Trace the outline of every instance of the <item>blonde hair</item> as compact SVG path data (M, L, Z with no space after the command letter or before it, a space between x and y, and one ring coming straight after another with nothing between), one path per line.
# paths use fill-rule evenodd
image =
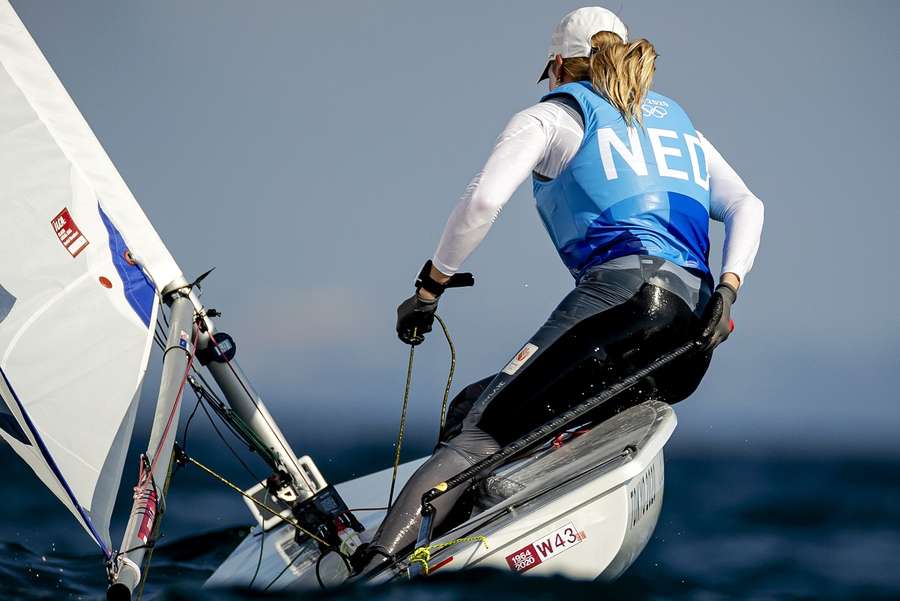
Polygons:
M619 35L608 31L602 31L594 34L591 39L592 53L590 57L579 57L563 59L562 70L564 78L573 81L590 79L595 90L619 110L627 125L631 125L634 120L643 125L641 105L651 85L655 71L655 61L658 56L653 45L647 39L640 39L626 44Z

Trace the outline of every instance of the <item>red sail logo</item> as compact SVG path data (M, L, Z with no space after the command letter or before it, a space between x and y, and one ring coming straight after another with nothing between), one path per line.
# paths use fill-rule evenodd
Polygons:
M51 220L51 225L59 240L73 258L76 257L88 246L89 242L81 233L71 216L67 208L64 208L58 215Z

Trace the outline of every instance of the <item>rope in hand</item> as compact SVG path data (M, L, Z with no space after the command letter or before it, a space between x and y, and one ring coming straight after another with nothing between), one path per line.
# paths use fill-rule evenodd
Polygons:
M442 401L441 409L439 419L439 438L443 435L446 419L448 401L456 366L456 350L446 325L442 318L435 312L435 317L442 329L448 344L451 358L450 367Z
M396 482L400 460L401 452L401 448L405 432L405 427L408 408L409 394L411 388L413 368L415 349L415 345L410 345L408 359L407 372L397 439L395 445L395 449L392 470L392 475L388 501L387 506L389 512L392 507ZM413 327L412 338L415 338L418 329Z
M405 435L405 431L410 389L411 389L415 347L414 345L410 345L408 360L406 380L404 390L398 434L395 446L394 459L392 469L392 475L387 509L389 511L393 504L394 495L401 454L401 447ZM445 424L448 401L456 366L456 350L446 324L439 314L435 313L434 316L440 325L447 341L449 347L451 359L449 371L442 401L439 419L439 437L443 432ZM412 333L412 337L417 336L415 327Z

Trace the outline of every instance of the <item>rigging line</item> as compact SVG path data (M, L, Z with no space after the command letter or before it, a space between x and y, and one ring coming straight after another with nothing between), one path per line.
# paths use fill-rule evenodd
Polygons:
M249 446L251 450L263 453L274 458L275 454L269 449L265 445L243 420L231 410L219 399L207 393L206 389L201 391L206 405L213 409L220 420L229 430L234 436Z
M237 425L229 420L230 416L226 413L224 413L222 408L211 403L210 400L205 398L205 406L213 409L221 424L223 424L234 437L244 443L252 453L255 449L256 450L248 439L245 433L240 430Z
M277 455L269 448L265 444L254 431L217 396L210 389L209 384L200 372L194 368L194 372L200 379L205 386L198 385L193 379L189 381L194 389L200 389L206 404L213 409L221 422L226 426L233 436L248 446L251 452L255 452L274 469L278 469Z
M315 564L315 574L317 582L321 590L326 592L329 590L325 585L321 577L320 571L321 563L327 553L320 553ZM353 571L353 567L345 556L341 554L339 554L348 570L348 572L352 575ZM284 569L278 576L269 586L275 582L285 571Z
M168 326L163 326L158 317L157 316L156 324L154 329L154 333L155 337L164 342L166 340L168 331Z
M238 429L236 425L230 422L226 416L222 413L220 408L210 404L208 398L205 402L205 406L213 409L221 424L223 424L226 428L235 438L244 443L251 452L257 451L242 431ZM272 467L277 471L278 468L273 465ZM263 448L263 451L268 451L268 449ZM278 463L273 460L272 459L273 464Z
M303 553L303 549L302 549L292 558L291 558L284 568L276 575L274 579L269 582L262 590L267 592L271 586L275 584L294 563ZM320 558L322 556L320 553Z
M219 419L226 427L233 436L248 446L251 452L255 452L268 457L261 457L272 463L272 467L277 469L277 462L272 460L273 454L246 424L237 416L227 410L225 404L211 389L209 383L195 365L191 369L201 382L202 386L192 379L188 380L197 395L201 395L204 402L214 410ZM237 428L240 424L241 429Z
M265 540L265 529L261 524L260 529L260 546L258 559L256 567L253 575L247 588L252 588L258 576L261 566L263 555Z
M253 471L234 449L227 441L213 421L212 417L208 411L205 404L203 404L202 408L208 419L212 427L222 442L229 450L235 458L254 480L254 482L262 482L266 479L258 477Z
M217 398L191 378L189 382L195 391L199 390L206 405L213 409L219 419L234 437L248 446L249 450L260 455L261 459L277 471L279 469L277 455L261 441L258 437L240 417L230 410Z
M222 412L222 408L210 400L210 398L206 395L204 390L201 389L199 393L202 399L204 406L204 412L206 412L208 417L207 407L211 408L215 413L219 420L228 430L233 436L249 446L249 442L245 439L237 429L235 425L228 421ZM251 446L251 453L253 450Z
M191 425L192 421L196 414L200 406L201 401L201 397L195 392L197 395L197 401L194 406L194 407L187 420L183 431L182 438L181 447L187 452L187 440L189 429Z
M165 344L164 344L166 335L165 331L157 319L156 326L153 333L154 335L154 340L159 348L164 351Z
M164 309L165 305L164 303L160 303L159 309L159 313L162 317L166 327L170 327L169 321L166 314Z
M237 373L226 354L222 352L214 335L208 337L215 347L220 356L224 358L226 364L240 384L249 399L272 433L275 434L275 428L269 421L264 412L260 410L259 404ZM313 492L315 488L297 463L293 453L289 452L281 438L277 436L274 436L285 455L287 455L290 462L294 467L309 490ZM264 443L262 446L267 447Z
M404 390L400 420L393 461L391 482L387 506L389 511L392 506L401 454L401 449L404 436L408 408L410 388L411 388L414 361L415 345L410 345L408 360L406 380ZM412 338L416 338L417 328L413 328L412 334Z
M234 425L229 422L222 414L221 406L224 404L200 383L199 385L194 378L190 377L188 381L198 399L213 409L222 422L229 430L233 435L240 439L243 439L235 429ZM194 374L199 375L195 369ZM245 439L243 442L247 442Z
M208 381L196 365L192 366L192 370L199 379L203 385L206 393L220 404L224 405L224 404L218 395L214 391Z
M262 481L249 467L229 444L218 430L204 404L202 408L216 433L225 445L232 453L235 458L256 481ZM188 447L186 446L188 430L195 415L203 402L204 398L196 387L192 386L197 397L197 401L192 412L189 417L186 424L182 440L182 449L186 452ZM260 546L258 558L254 573L248 586L252 587L255 583L261 568L265 542L265 528L261 526L260 531Z
M435 313L435 317L442 329L449 347L451 359L447 381L442 401L439 419L439 441L443 433L446 421L446 417L448 401L456 366L456 350L448 329L444 321L439 314Z
M183 453L183 450L180 454L182 460L191 463L203 471L253 503L258 507L284 522L290 525L298 531L327 548L333 550L340 555L344 555L335 549L334 546L318 536L307 530L295 520L279 513L267 505L244 491L232 482L228 480L223 476L195 459Z
M202 407L213 428L220 439L231 452L234 457L244 468L251 477L257 482L263 480L244 462L240 456L229 444L216 426L204 403ZM190 382L197 398L197 402L188 419L183 433L181 447L186 453L187 449L187 440L188 430L195 415L205 399L202 393L206 391L201 388L198 390L199 386L192 382ZM233 429L229 430L236 436L237 436Z
M262 459L274 469L278 469L278 457L241 418L230 409L215 392L207 379L194 363L192 370L202 384L201 389L205 403L214 410L220 421L226 426L233 436L248 446L252 452L258 453ZM196 392L198 386L194 381L188 380Z
M312 494L317 489L307 478L304 472L300 467L292 453L288 451L285 444L279 436L275 435L275 428L269 421L264 412L260 410L259 404L246 386L229 359L219 346L214 334L210 334L208 337L215 347L220 356L225 359L225 363L229 368L256 409L258 413L269 428L288 460L294 467L297 473Z
M220 432L207 408L207 404L211 406L221 421L228 429L231 434L244 443L249 444L247 440L240 434L230 422L221 415L218 408L210 403L210 397L215 401L221 404L210 392L191 378L189 382L198 400L197 404L188 421L188 425L202 402L202 408L216 434L225 446L227 447L234 457L242 466L255 482L262 482L264 479L258 476L241 457L239 453L229 444L223 434ZM187 425L182 443L182 449L186 451Z

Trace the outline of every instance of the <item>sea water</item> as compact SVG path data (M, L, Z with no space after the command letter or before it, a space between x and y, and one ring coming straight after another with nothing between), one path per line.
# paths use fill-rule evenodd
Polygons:
M900 599L900 461L876 461L863 458L753 457L696 451L688 455L671 453L667 456L665 498L658 526L644 553L619 581L609 584L554 578L523 577L504 571L445 572L417 582L381 587L298 594L200 590L203 582L248 531L249 515L240 498L189 466L175 474L163 527L164 536L154 552L144 599L200 601L226 599L341 599L446 601L487 598L497 601L532 599L664 599L702 601L725 599ZM104 563L72 518L4 444L0 452L4 467L0 521L0 600L68 599L104 599ZM390 444L374 442L346 451L324 444L315 450L322 470L337 482L384 466L391 460ZM189 451L248 486L252 480L217 444L200 438L189 442ZM121 495L126 505L137 462L127 467ZM407 445L409 459L428 451L423 440ZM122 507L113 520L121 526L128 508ZM122 533L114 529L114 541Z

